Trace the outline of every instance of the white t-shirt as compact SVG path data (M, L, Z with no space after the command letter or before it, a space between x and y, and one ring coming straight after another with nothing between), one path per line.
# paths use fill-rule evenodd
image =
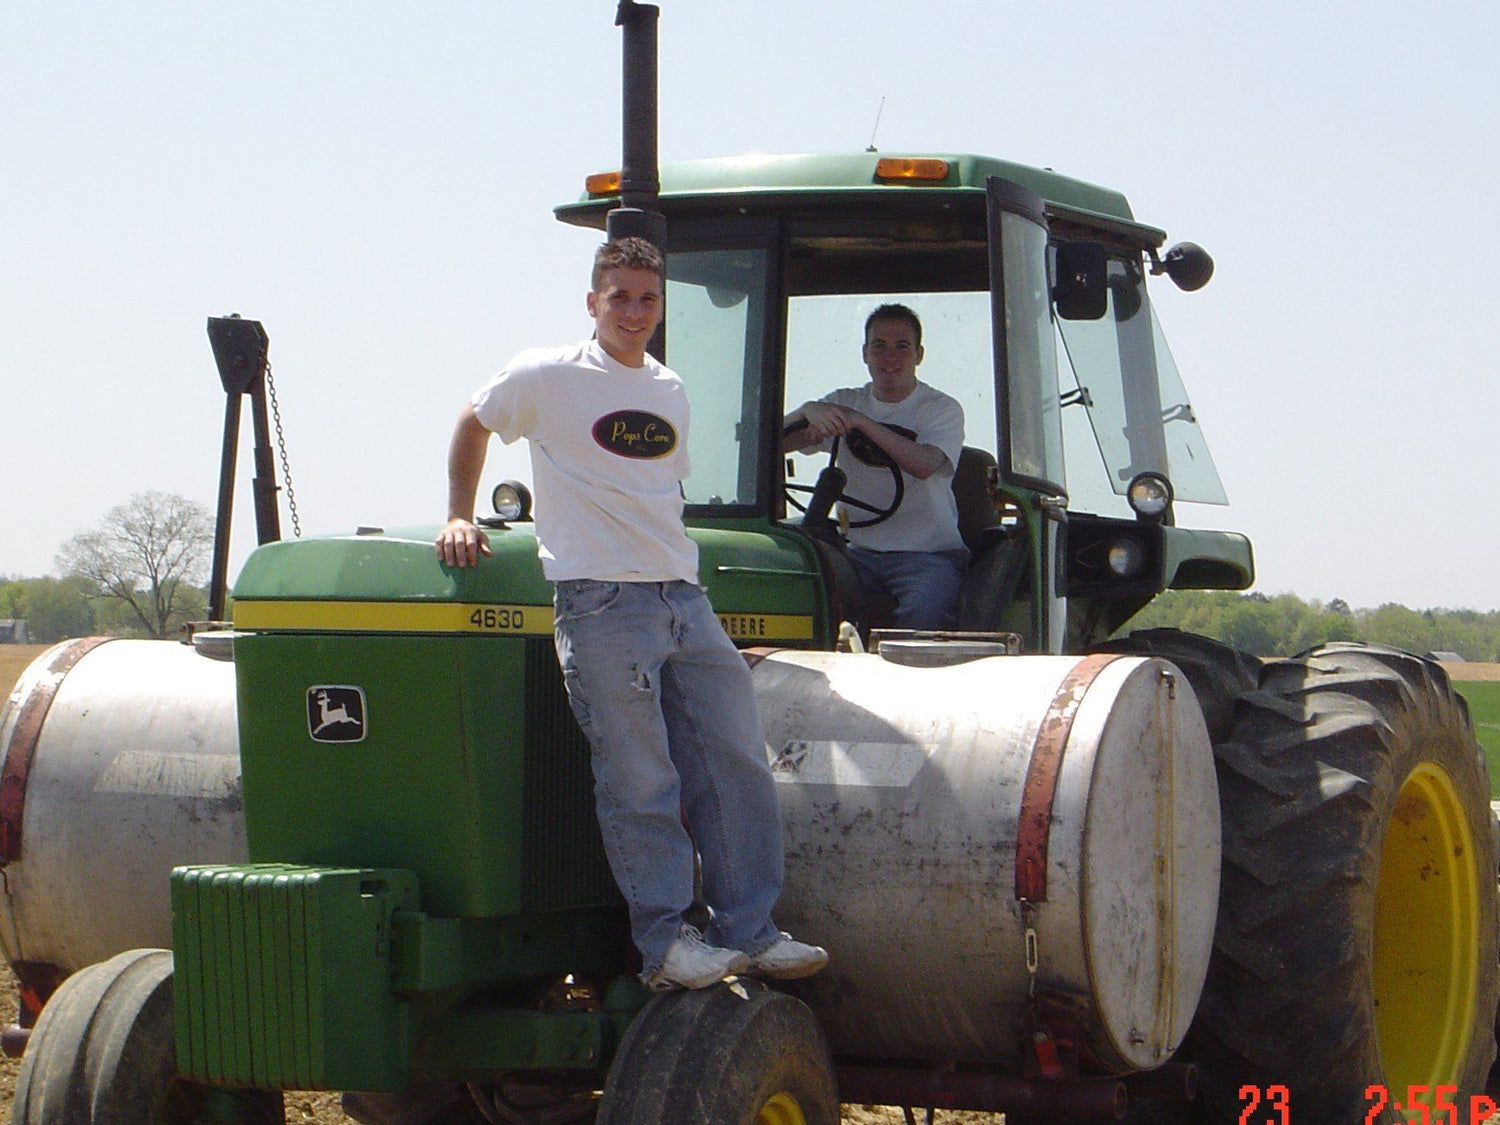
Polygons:
M937 552L964 548L951 481L964 443L964 414L958 400L922 382L901 402L883 402L875 397L872 385L834 390L820 400L856 410L919 443L939 448L948 462L924 480L903 472L905 490L901 505L889 519L865 528L850 527L847 538L853 545L877 551L914 551ZM840 442L838 465L848 475L847 494L874 506L885 507L894 499L895 487L891 468L870 463L858 457L862 434L852 443L847 435ZM852 507L847 510L852 522L870 518L872 513ZM827 451L831 441L808 447L806 452Z
M471 402L478 420L508 444L522 437L528 438L536 494L536 533L545 576L552 581L584 578L609 581L697 581L698 552L683 526L681 481L689 474L687 443L689 407L680 377L648 355L641 369L615 362L593 339L575 345L524 351L475 393Z

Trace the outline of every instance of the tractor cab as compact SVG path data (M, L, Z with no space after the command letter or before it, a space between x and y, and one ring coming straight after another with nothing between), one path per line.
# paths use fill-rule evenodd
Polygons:
M1019 633L1028 652L1076 651L1105 637L1166 587L1245 589L1254 577L1248 541L1236 534L1176 529L1173 501L1225 504L1226 497L1146 292L1147 274L1166 273L1185 289L1207 282L1212 260L1190 243L1158 256L1165 234L1136 221L1121 194L1038 169L973 155L889 156L867 153L707 160L662 167L659 205L668 222L667 313L660 354L686 381L692 403L691 476L685 484L689 523L698 528L764 525L803 538L821 576L824 630L852 617L863 627L882 624L879 607L855 605L842 530L886 517L901 500L898 468L881 495L852 496L822 471L830 457L781 454L781 419L799 404L869 379L860 358L866 315L879 304L904 303L921 317L926 358L918 377L957 399L965 410L965 452L951 471L963 538L971 553L960 599L960 629ZM585 197L556 211L566 222L602 228L619 195L619 177L591 177Z

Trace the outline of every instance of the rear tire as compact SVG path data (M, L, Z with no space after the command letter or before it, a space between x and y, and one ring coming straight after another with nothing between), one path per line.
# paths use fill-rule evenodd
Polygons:
M598 1125L794 1125L838 1125L840 1113L832 1062L825 1039L811 1012L800 1001L753 981L743 980L695 991L668 993L652 999L631 1024L608 1076L597 1119Z
M164 950L131 950L69 976L44 1007L29 1039L19 1073L11 1120L14 1125L184 1125L206 1121L252 1125L282 1125L284 1118L281 1094L262 1091L222 1089L190 1082L176 1076L171 953Z
M1091 651L1162 658L1170 661L1184 673L1197 696L1206 721L1211 741L1216 745L1229 737L1234 725L1236 700L1258 688L1261 664L1257 658L1209 638L1169 628L1137 630L1126 636L1097 645Z
M1241 699L1232 739L1215 747L1223 812L1224 867L1213 960L1191 1037L1202 1072L1204 1121L1275 1121L1268 1087L1285 1086L1292 1119L1332 1124L1402 1120L1389 1105L1380 1113L1378 1087L1405 1103L1409 1085L1456 1086L1457 1120L1467 1120L1469 1096L1482 1093L1495 1050L1494 1019L1498 997L1496 859L1486 766L1463 705L1440 667L1412 655L1381 647L1336 642L1266 667L1259 690ZM1244 1087L1254 1087L1262 1100L1253 1114Z

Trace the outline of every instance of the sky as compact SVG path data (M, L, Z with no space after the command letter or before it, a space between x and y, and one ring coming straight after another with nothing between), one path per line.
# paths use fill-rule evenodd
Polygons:
M59 545L134 493L156 488L215 504L224 400L205 334L206 318L236 312L266 325L301 527L308 535L439 522L445 510L444 450L466 396L520 348L586 336L586 268L597 236L557 223L550 208L578 197L586 174L619 166L620 39L613 0L398 2L97 3L0 4L0 576L52 574ZM1179 524L1242 530L1255 544L1259 591L1355 605L1500 609L1496 420L1500 414L1500 316L1493 296L1500 242L1493 201L1500 163L1500 4L1456 3L1067 4L660 0L662 160L751 153L861 150L873 140L883 151L971 151L1045 167L1124 191L1139 219L1211 251L1215 279L1194 295L1156 284L1157 309L1231 500L1227 508L1184 507ZM242 455L233 570L253 544L248 443ZM525 469L522 454L495 446L484 485Z

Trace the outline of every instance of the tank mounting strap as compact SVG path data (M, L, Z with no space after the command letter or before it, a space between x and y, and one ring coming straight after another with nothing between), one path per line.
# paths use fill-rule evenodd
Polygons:
M1031 754L1023 789L1017 831L1015 875L1015 898L1024 903L1047 902L1047 859L1053 804L1064 753L1076 712L1090 686L1106 666L1119 658L1118 654L1094 654L1084 658L1064 677L1039 728Z
M21 834L29 773L44 722L64 677L89 651L113 638L107 637L88 637L73 641L61 647L47 666L46 675L34 682L20 706L18 716L4 750L3 764L0 768L0 867L22 858Z

